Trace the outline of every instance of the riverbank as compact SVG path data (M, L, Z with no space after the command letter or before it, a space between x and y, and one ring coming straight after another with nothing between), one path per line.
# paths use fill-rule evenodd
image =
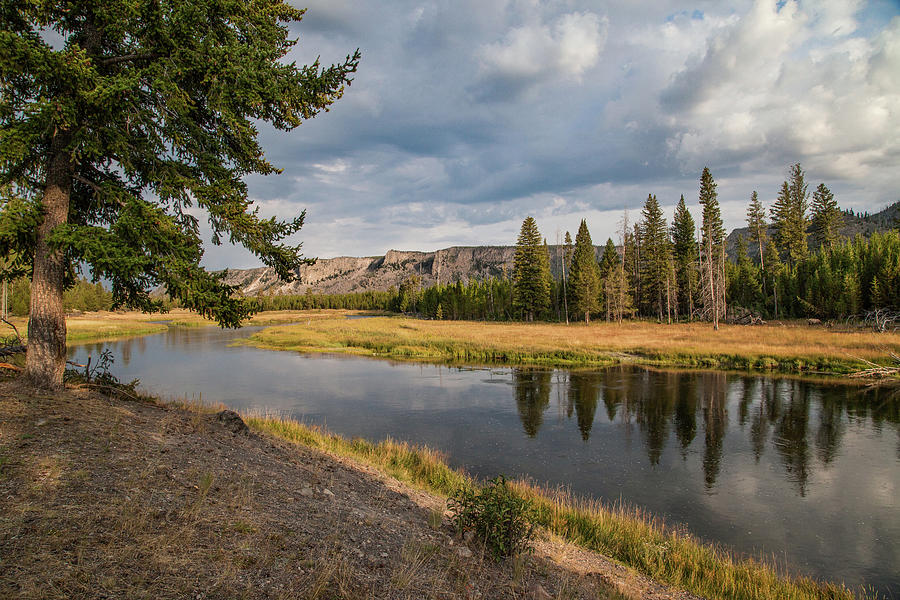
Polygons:
M815 374L846 375L875 366L897 366L892 355L900 355L900 334L837 330L798 322L750 326L723 325L715 332L708 323L681 323L668 325L642 321L627 321L621 324L597 322L591 324L511 323L424 320L359 311L333 310L306 311L277 311L258 313L244 324L251 326L271 326L239 342L265 349L318 353L342 353L406 361L524 365L556 367L602 367L625 363L661 367L752 371L806 375ZM215 326L214 322L189 311L177 308L169 313L103 312L67 316L68 344L85 343L163 332L168 326L191 327ZM27 318L13 318L21 336L27 335ZM347 319L355 315L373 316L365 319Z
M134 311L106 311L71 314L66 316L67 335L67 344L93 343L118 338L146 335L163 332L170 326L189 327L199 327L216 326L215 322L185 309L175 309L167 313L142 313ZM261 326L287 323L354 314L354 311L283 311L260 313L253 316L244 324L250 326ZM9 321L14 325L22 338L27 337L28 317L12 317ZM13 330L4 324L0 328L0 335L13 335Z
M691 594L672 591L613 562L545 534L529 556L497 562L485 557L478 543L458 538L446 519L444 498L400 481L355 459L294 443L256 428L251 433L235 433L237 421L220 421L211 409L105 396L84 388L50 395L25 388L13 379L0 384L0 596L23 598L93 598L97 597L212 598L571 598L691 600Z
M575 367L590 367L629 363L651 366L757 371L791 374L828 374L845 375L875 364L887 365L892 363L891 353L900 354L900 334L840 331L798 323L757 326L722 325L717 332L707 323L683 323L668 325L641 321L612 324L601 322L589 324L509 323L422 320L400 317L389 317L349 320L338 315L291 325L275 326L256 333L243 342L265 349L327 353L344 353L404 360L461 363L489 363Z
M446 494L467 479L432 452L396 443L349 440L278 418L247 416L253 435L233 434L210 410L104 397L82 388L53 396L22 389L15 381L0 384L0 556L6 557L0 580L0 594L22 597L94 597L99 589L112 596L151 591L155 597L195 596L198 591L220 596L265 597L317 597L327 589L332 597L577 598L690 598L685 588L708 598L853 598L846 589L781 578L770 568L751 561L740 561L632 511L611 509L518 483L516 489L538 509L542 530L533 556L496 563L483 557L479 544L456 539L444 511ZM634 572L638 570L673 585L669 590ZM598 550L630 566L625 568L594 552Z

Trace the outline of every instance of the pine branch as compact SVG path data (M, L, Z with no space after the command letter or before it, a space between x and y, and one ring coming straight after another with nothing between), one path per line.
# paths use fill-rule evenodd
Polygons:
M103 66L108 66L124 62L140 60L147 60L159 57L159 55L155 53L146 53L142 54L130 54L103 59L96 61Z

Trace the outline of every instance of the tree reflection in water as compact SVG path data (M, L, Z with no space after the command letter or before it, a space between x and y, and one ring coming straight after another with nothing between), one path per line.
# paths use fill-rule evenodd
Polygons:
M543 412L549 406L550 398L552 371L547 370L527 369L513 369L512 373L514 392L519 414L525 433L530 437L536 436L543 422Z
M900 424L898 393L893 389L878 388L863 390L843 385L828 385L796 379L778 379L713 372L675 373L617 367L599 371L557 371L557 381L553 382L554 371L522 368L512 370L514 394L524 432L530 437L538 436L552 389L556 385L561 418L573 419L583 441L588 442L597 419L597 407L601 401L605 409L599 419L625 427L627 439L632 425L636 424L642 436L649 464L659 466L672 432L683 461L687 461L691 448L697 441L698 429L702 427L702 466L705 488L709 492L714 489L721 470L726 432L743 432L758 463L768 447L774 449L789 481L794 484L800 497L806 497L815 459L826 469L840 453L842 440L849 425L870 419L877 430L885 423ZM735 411L738 427L729 430L729 406ZM897 452L900 457L900 431L899 427ZM563 403L560 387L565 390Z

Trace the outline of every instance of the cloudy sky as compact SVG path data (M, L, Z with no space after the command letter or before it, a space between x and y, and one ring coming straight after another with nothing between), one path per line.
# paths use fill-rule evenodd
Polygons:
M331 110L287 133L261 128L269 158L285 171L281 175L249 179L250 194L265 214L287 218L306 208L307 224L293 241L302 241L307 256L378 255L389 249L432 250L453 245L513 244L523 219L532 214L550 244L585 218L597 244L615 235L625 209L634 222L647 195L655 194L669 216L682 193L695 215L700 171L708 164L716 180L727 227L743 226L745 208L753 189L770 205L793 162L801 162L811 186L826 182L842 207L874 212L900 199L900 8L898 0L706 1L635 0L631 2L506 0L367 1L309 0L307 16L293 31L300 39L291 59L334 63L359 46L363 58L353 84ZM214 268L257 266L259 261L241 249L209 248L205 263Z

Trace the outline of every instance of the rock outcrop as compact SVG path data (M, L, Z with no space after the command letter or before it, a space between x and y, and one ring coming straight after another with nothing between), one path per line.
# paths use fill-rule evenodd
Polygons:
M438 283L451 283L511 274L515 247L479 246L475 247L453 247L432 252L390 250L382 257L341 257L317 260L315 264L301 267L294 282L284 282L279 280L273 269L267 267L229 270L226 279L227 284L238 286L244 295L253 296L260 294L304 294L308 290L313 293L332 294L370 291L385 291L400 284L410 276L419 275L425 287ZM550 262L558 263L555 255ZM551 248L551 254L555 253L556 248Z

